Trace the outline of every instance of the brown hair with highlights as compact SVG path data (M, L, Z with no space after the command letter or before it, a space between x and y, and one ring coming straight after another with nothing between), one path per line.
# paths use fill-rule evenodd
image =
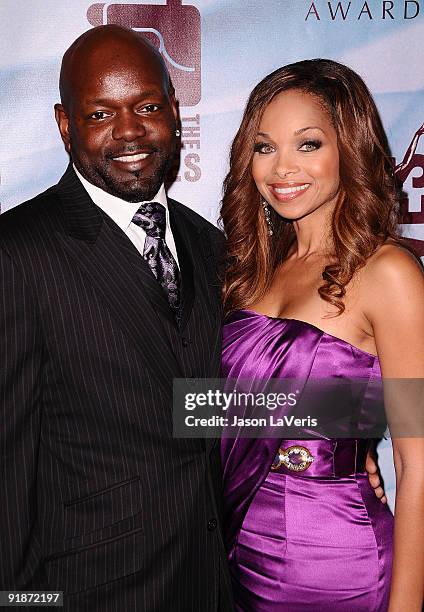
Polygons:
M227 254L223 293L226 312L249 306L262 297L270 286L274 270L285 258L296 237L292 223L284 219L269 207L275 232L269 237L261 204L262 200L252 177L252 163L255 139L264 110L277 94L291 90L298 90L315 96L329 113L337 134L340 164L340 189L332 220L333 254L322 273L323 283L318 290L322 299L335 306L341 314L344 310L343 298L348 284L355 273L387 238L398 240L397 227L397 196L391 156L385 132L372 96L361 78L349 68L332 60L315 59L297 62L278 69L263 79L254 89L249 98L240 127L232 144L230 158L230 169L225 179L220 221L227 236Z

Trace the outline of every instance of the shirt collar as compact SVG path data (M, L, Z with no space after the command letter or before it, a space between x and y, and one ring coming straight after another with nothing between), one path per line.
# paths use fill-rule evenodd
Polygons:
M135 214L143 202L132 203L110 194L98 187L94 185L82 176L73 163L73 168L80 181L95 205L99 207L125 232L128 228ZM169 213L167 199L164 184L162 184L157 193L150 201L158 202L164 206L166 211L166 222L169 226Z

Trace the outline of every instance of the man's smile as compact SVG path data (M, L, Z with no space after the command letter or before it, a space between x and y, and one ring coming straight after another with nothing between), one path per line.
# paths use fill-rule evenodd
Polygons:
M125 163L129 163L136 162L146 159L150 154L150 153L134 153L132 154L126 154L118 157L114 157L113 160Z

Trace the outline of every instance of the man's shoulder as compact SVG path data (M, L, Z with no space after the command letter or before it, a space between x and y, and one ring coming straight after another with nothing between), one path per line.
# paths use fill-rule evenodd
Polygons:
M56 186L52 186L45 191L30 199L6 211L0 215L0 243L4 243L10 240L18 240L29 235L34 236L34 234L50 227L53 219L57 214L57 208L58 196Z
M171 198L169 199L172 204L181 215L194 226L196 227L199 232L206 231L213 240L224 245L225 239L223 232L206 219L192 209L178 201Z

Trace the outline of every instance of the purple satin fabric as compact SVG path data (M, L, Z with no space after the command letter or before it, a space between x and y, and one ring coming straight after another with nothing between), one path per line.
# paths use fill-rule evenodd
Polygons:
M391 572L393 517L389 509L376 498L363 469L367 440L330 439L298 440L223 438L221 444L224 484L226 538L237 610L261 612L294 612L308 610L316 612L349 611L380 612L387 610ZM307 323L291 319L277 319L240 309L226 320L223 337L222 376L235 380L280 378L317 379L364 379L377 382L382 378L377 358ZM305 445L316 458L306 472L293 472L284 467L272 473L270 467L280 446L285 448L295 444ZM354 393L342 410L354 414L366 432L375 419L376 385L369 384L360 395Z

